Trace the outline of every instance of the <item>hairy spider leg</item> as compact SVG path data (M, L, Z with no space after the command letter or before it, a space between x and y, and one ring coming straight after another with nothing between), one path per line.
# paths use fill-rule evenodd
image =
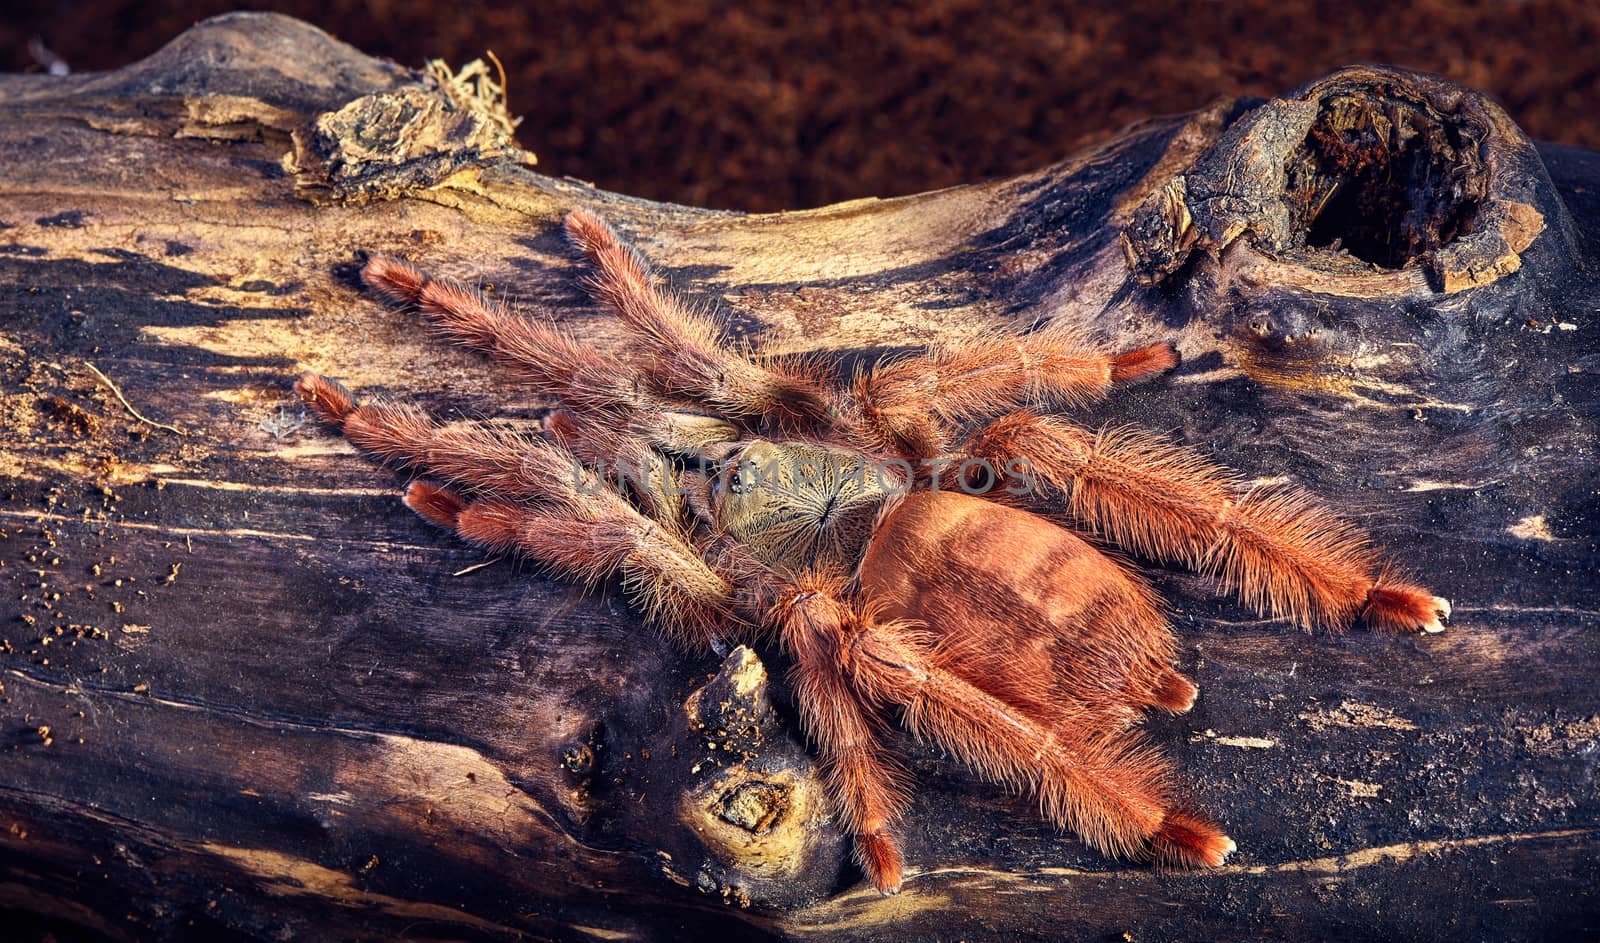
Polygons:
M879 707L864 700L843 671L844 653L868 619L845 602L839 592L838 582L816 574L797 579L793 589L772 609L784 645L795 660L790 675L802 721L821 758L826 785L838 806L845 829L853 836L857 861L877 889L886 895L899 892L903 874L901 855L890 828L907 807L911 782L898 761L882 742L884 724Z
M481 423L466 422L443 425L412 405L380 400L361 404L341 383L308 371L296 383L296 391L319 418L341 430L352 443L390 463L416 467L455 483L507 498L562 499L575 477L575 461L547 442L509 430L492 428Z
M994 463L1025 459L1035 479L1062 493L1072 517L1121 546L1154 559L1182 564L1216 577L1229 590L1260 612L1338 631L1358 616L1377 629L1441 631L1450 611L1449 602L1392 576L1364 535L1297 489L1285 487L1244 488L1234 475L1189 450L1142 431L1121 429L1088 430L1061 419L1023 411L1005 415L978 432L967 450Z
M717 436L736 437L737 429L720 421L673 412L670 405L644 391L632 369L617 358L580 343L558 328L512 314L475 290L449 279L435 278L402 261L374 255L361 274L368 285L395 302L418 307L450 339L486 352L546 393L558 397L566 408L550 415L545 428L586 463L627 486L653 516L662 521L680 521L686 509L675 473L656 449L683 449Z
M1153 858L1164 865L1219 866L1236 845L1211 823L1185 806L1172 789L1170 763L1140 740L1137 731L1098 725L1089 714L1078 722L1044 726L976 684L945 669L926 636L895 622L864 627L846 653L846 671L857 689L870 699L902 706L906 725L918 736L938 743L992 781L1035 794L1046 817L1109 855Z
M555 431L561 448L529 435L472 422L441 424L414 406L384 401L359 404L341 384L309 372L297 381L297 390L320 417L343 430L352 443L396 464L417 466L449 481L509 498L543 498L566 491L559 483L585 482L590 472L581 457L566 447L569 439L587 445L592 452L604 447L608 461L638 441L611 430L609 441L596 446L597 433L586 424L580 434L561 424ZM640 496L656 517L674 522L673 507L652 507L651 500L664 501L655 491L640 487ZM646 447L639 450L652 458L656 454ZM575 414L562 413L558 416L570 420Z
M680 643L709 651L715 638L743 637L746 623L737 613L732 584L710 566L691 543L653 523L606 483L599 481L601 500L569 501L559 508L548 509L492 497L469 501L440 486L417 480L408 487L404 500L418 514L439 525L454 530L466 541L533 559L561 578L593 584L614 574L620 575L628 595L650 622L663 628Z
M404 500L414 511L476 543L526 555L565 577L591 583L617 571L647 616L689 642L704 646L738 622L732 584L709 565L683 532L662 525L641 513L615 488L558 445L469 422L442 426L414 407L384 402L361 405L340 384L309 372L296 383L298 392L321 419L341 429L353 444L389 462L410 466L481 492L485 496L471 502L440 486L418 481L409 487Z
M576 411L613 410L627 414L640 405L636 372L619 358L581 343L557 327L512 314L474 289L450 279L434 278L402 260L373 255L361 271L365 283L394 302L418 307L446 336L468 346L483 350Z
M962 423L1020 408L1050 406L1079 407L1104 398L1114 384L1170 369L1177 364L1177 353L1169 343L1160 343L1114 355L1059 327L1024 334L999 332L937 345L926 353L886 361L857 376L853 395L873 445L900 456L917 458L944 455Z
M729 419L758 425L769 419L780 429L794 434L827 429L834 421L834 402L813 372L778 363L754 361L729 348L718 325L708 316L691 308L661 283L641 254L621 241L609 225L591 213L579 209L566 216L565 227L573 243L595 267L589 286L597 299L616 311L633 330L651 358L646 373L656 388L667 395L701 402L714 412Z

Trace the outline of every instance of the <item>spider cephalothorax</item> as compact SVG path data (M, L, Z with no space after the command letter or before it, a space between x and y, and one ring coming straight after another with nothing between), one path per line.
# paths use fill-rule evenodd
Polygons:
M880 468L867 455L845 448L808 443L755 440L738 447L708 479L709 500L700 509L705 522L750 551L761 562L793 572L824 568L851 569L859 562L884 504L906 485L904 479L895 476L896 469Z
M1186 565L1211 575L1262 612L1336 630L1360 619L1379 629L1440 631L1449 603L1396 578L1362 535L1292 488L1251 488L1196 454L1136 430L1087 430L1043 411L1103 397L1117 383L1170 369L1177 356L1165 343L1113 355L1057 329L987 336L902 357L835 380L812 368L728 348L710 316L687 308L603 222L582 210L567 216L567 232L594 267L593 291L634 330L630 359L589 348L551 325L509 313L469 289L377 256L363 270L365 282L396 301L421 308L446 335L487 351L562 403L537 430L519 433L477 423L440 424L411 407L381 401L361 405L336 382L308 373L297 384L308 405L360 447L447 480L465 494L417 480L405 494L412 509L470 540L526 555L564 576L591 581L618 573L649 617L691 644L773 636L791 657L797 705L866 873L887 894L901 885L901 862L892 831L910 786L881 734L894 717L996 781L1033 791L1047 817L1105 851L1175 864L1217 866L1235 846L1210 821L1184 804L1166 760L1143 742L1135 725L1147 708L1187 711L1198 691L1173 665L1176 645L1156 595L1137 574L1074 533L1081 529L1148 559Z

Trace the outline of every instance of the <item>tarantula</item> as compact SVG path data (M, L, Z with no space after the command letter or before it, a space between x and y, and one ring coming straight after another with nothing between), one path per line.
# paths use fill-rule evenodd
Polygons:
M371 256L361 276L390 300L421 309L446 336L486 352L562 404L533 431L475 422L442 424L406 404L358 402L338 382L307 372L296 385L308 406L362 449L445 480L461 491L415 480L403 499L417 513L473 542L528 557L562 576L591 582L617 573L648 617L690 645L773 637L790 658L797 706L863 870L882 893L897 892L903 870L892 827L908 803L908 777L882 740L892 716L994 781L1034 792L1046 817L1104 852L1182 866L1218 866L1236 845L1180 796L1167 760L1142 741L1135 725L1146 709L1185 712L1198 696L1195 684L1174 669L1175 643L1157 594L1123 561L1099 550L1084 534L1148 559L1196 568L1265 614L1338 631L1359 618L1376 629L1440 631L1450 603L1398 578L1361 534L1291 487L1252 487L1197 454L1141 431L1083 428L1042 410L1102 399L1114 385L1174 368L1178 356L1168 343L1113 354L1057 328L984 336L886 360L835 379L814 362L734 350L710 315L685 303L596 215L575 210L564 221L570 239L592 265L591 292L631 328L634 347L624 356L591 348L551 324L512 314L473 290L390 258Z

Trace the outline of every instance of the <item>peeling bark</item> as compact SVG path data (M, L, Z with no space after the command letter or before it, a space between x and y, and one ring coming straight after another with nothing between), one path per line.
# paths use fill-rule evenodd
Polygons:
M1535 936L1593 923L1600 853L1597 528L1594 250L1600 223L1600 154L1529 143L1492 101L1434 78L1388 69L1348 69L1272 102L1226 101L1195 116L1153 121L1032 175L910 197L761 217L642 202L536 173L500 123L435 77L371 59L297 21L241 13L200 24L153 58L106 75L0 77L0 639L0 711L8 740L0 775L0 907L91 938L676 939L731 932L761 938L1267 937L1420 938ZM909 868L904 893L886 900L859 882L787 703L778 652L687 655L643 629L615 586L586 594L432 532L395 500L404 483L305 420L289 385L306 368L453 415L535 416L545 404L359 290L361 252L399 254L549 313L598 346L617 347L621 327L584 298L557 223L573 207L590 207L624 231L688 293L721 309L735 333L850 365L890 350L1007 324L1062 320L1129 345L1172 339L1185 365L1085 417L1169 430L1251 476L1296 479L1366 528L1455 604L1455 624L1438 638L1313 637L1247 615L1194 576L1155 570L1203 695L1191 715L1150 725L1241 850L1217 872L1166 874L1100 857L935 752L900 739L920 786L903 833Z

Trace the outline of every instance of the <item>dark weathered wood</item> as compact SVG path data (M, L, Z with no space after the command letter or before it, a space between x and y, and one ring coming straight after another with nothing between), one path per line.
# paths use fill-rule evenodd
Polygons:
M1597 301L1587 232L1600 232L1600 154L1529 145L1492 103L1428 77L1356 69L1272 103L1228 102L1193 117L1157 120L1030 176L908 198L750 217L640 202L534 173L485 110L282 17L234 15L200 25L152 59L104 76L0 78L0 707L0 919L46 921L96 937L698 939L713 931L786 938L1448 938L1529 937L1600 926L1600 842L1596 439ZM858 881L786 706L779 653L684 654L642 628L615 588L587 594L463 546L399 507L402 481L302 419L289 384L306 367L451 413L533 416L542 404L362 292L353 277L362 250L402 254L552 313L600 346L619 343L619 327L585 299L556 221L578 205L612 218L689 293L720 305L738 332L848 362L997 324L1063 319L1131 344L1172 337L1186 358L1176 374L1121 394L1090 417L1169 430L1253 476L1293 476L1364 525L1457 606L1442 637L1310 636L1249 616L1192 576L1161 574L1202 698L1192 714L1151 724L1241 850L1217 872L1169 874L1101 858L932 750L904 742L921 787L903 831L911 871L901 896L884 900ZM1292 201L1332 198L1292 134L1333 88L1369 103L1336 131L1398 113L1473 160L1459 191L1502 209L1480 216L1433 193L1390 191L1369 206L1425 209L1410 228L1350 215L1351 233L1295 231ZM1361 259L1381 238L1463 218L1498 226L1416 239L1417 258ZM186 436L135 419L90 363L143 415ZM1259 164L1300 168L1276 188Z

